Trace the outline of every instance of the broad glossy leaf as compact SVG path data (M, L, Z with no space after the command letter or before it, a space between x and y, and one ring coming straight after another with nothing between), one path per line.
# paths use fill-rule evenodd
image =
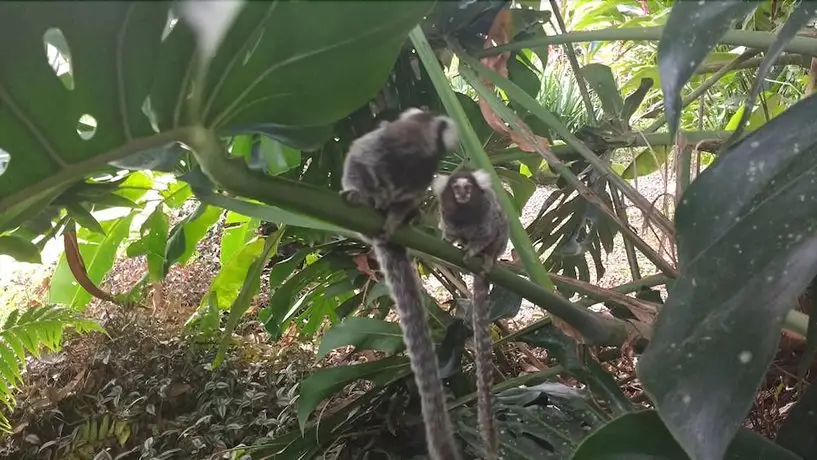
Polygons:
M624 102L619 92L611 68L605 65L596 63L591 63L581 68L581 72L582 76L599 97L604 111L611 118L617 119L621 116L624 106Z
M584 440L571 458L575 460L626 460L630 459L649 460L689 460L690 458L678 444L664 425L656 412L652 409L623 415L593 433ZM724 460L762 459L767 460L799 460L798 456L776 445L762 436L742 427L731 442L725 455Z
M192 197L192 192L191 187L186 182L176 181L170 184L167 189L163 190L161 194L164 200L164 204L171 208L176 209L182 207L188 198Z
M230 211L228 211L225 218L223 231L220 248L220 256L221 264L225 265L236 252L248 241L255 235L257 226L260 225L258 221L249 217Z
M339 347L353 345L356 351L367 350L375 350L390 353L395 353L401 350L404 346L401 329L398 323L391 322L365 317L350 317L335 325L324 333L315 359L320 360L329 352Z
M81 228L77 233L79 247L89 278L94 284L99 285L113 265L118 247L123 239L127 237L134 214L130 214L125 217L100 223L105 231L105 236ZM72 274L63 253L60 258L51 279L49 299L51 303L62 304L72 308L81 309L85 307L91 299L91 295L87 292L77 283Z
M809 21L817 12L817 3L805 1L801 1L791 14L782 28L777 34L774 42L764 54L764 59L757 71L753 88L744 106L744 111L733 136L733 139L738 138L741 134L747 119L747 114L751 112L768 73L779 56L786 44L793 39L796 35Z
M153 179L143 172L136 172L129 174L116 190L111 192L133 202L139 202L147 192L147 191L152 189L154 183Z
M679 123L681 111L681 90L718 41L734 24L737 20L745 16L749 11L757 6L757 2L747 2L739 0L724 0L705 2L683 1L674 3L659 43L658 56L662 90L664 95L666 116L670 137L673 139Z
M40 251L36 245L25 239L15 235L0 236L0 254L4 254L10 256L20 262L37 263L41 263Z
M348 365L323 369L317 371L301 382L299 389L300 397L298 401L298 418L302 431L309 416L318 405L322 401L328 396L341 390L348 384L361 379L374 380L378 378L378 374L392 375L409 367L408 358L395 356L357 365Z
M812 384L800 397L796 404L792 407L783 423L780 427L775 442L781 446L799 455L805 460L814 460L817 456L817 385Z
M232 304L238 295L247 275L249 269L261 253L264 247L264 239L256 239L246 244L233 254L232 257L223 264L221 269L213 280L207 294L202 299L201 309L205 307L206 301L211 293L215 292L217 296L219 308L225 310Z
M249 1L227 34L210 66L208 82L204 92L209 95L205 108L205 120L214 122L218 125L251 126L260 122L304 126L313 126L333 122L351 112L375 93L383 84L408 33L422 18L432 4L428 2L406 2L387 4L364 2L315 3L305 2L258 3ZM248 51L251 45L255 50L239 67L235 67Z
M204 205L205 209L199 214L194 217L183 224L184 239L185 245L183 253L179 256L178 261L181 264L185 264L193 255L200 240L205 236L207 232L220 218L223 210L217 207Z
M654 172L666 162L668 155L669 147L665 146L656 146L652 148L646 148L636 155L636 157L626 168L620 175L626 179L634 179L637 177L643 177Z
M699 459L721 459L727 445L752 405L754 394L775 354L782 322L794 301L817 273L817 126L813 114L817 108L817 97L813 96L798 103L757 131L736 143L726 155L721 156L694 181L684 194L676 213L678 252L680 273L656 322L652 341L639 363L638 374L666 425L688 453Z
M149 281L159 281L163 279L166 274L164 271L165 257L168 239L169 227L168 216L164 213L163 206L159 205L143 224L141 230L145 242L144 247L147 260L149 276Z
M257 293L260 287L261 273L271 255L277 252L278 246L286 228L281 228L274 234L267 236L264 242L263 250L253 262L247 271L239 292L230 307L230 313L219 344L218 350L213 362L213 368L218 367L222 362L226 351L232 339L232 334L244 314L249 307L252 299Z

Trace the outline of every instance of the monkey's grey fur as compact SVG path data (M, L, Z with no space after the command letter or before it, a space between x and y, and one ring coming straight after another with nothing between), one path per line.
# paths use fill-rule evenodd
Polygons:
M445 403L445 395L423 304L422 285L406 249L389 241L395 230L415 215L442 157L455 149L459 142L458 131L453 121L447 117L433 115L414 107L403 112L396 121L382 123L379 128L353 141L345 161L341 195L350 203L369 204L385 214L386 221L380 234L374 238L362 237L372 245L396 306L411 365L420 396L429 456L433 460L457 460L461 458Z
M491 186L491 177L483 170L472 171L460 170L448 176L439 176L433 180L434 193L439 197L441 218L440 225L444 238L462 245L468 259L480 262L481 270L474 274L472 302L472 320L475 344L478 404L478 420L481 434L485 447L485 459L496 460L498 453L498 434L493 411L492 378L492 344L489 333L489 283L487 275L496 260L506 249L509 238L508 221Z

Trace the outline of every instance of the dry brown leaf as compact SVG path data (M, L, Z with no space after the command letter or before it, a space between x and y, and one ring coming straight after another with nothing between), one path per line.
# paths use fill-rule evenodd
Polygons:
M495 111L480 97L478 103L483 117L490 127L498 133L510 138L522 151L532 152L536 150L523 136L507 127ZM512 22L511 12L507 8L502 10L497 14L483 44L484 49L506 44L510 41ZM506 78L508 77L507 63L511 52L504 52L499 54L485 57L480 60L482 64ZM542 149L550 148L547 139L533 134L526 125L522 127L534 138ZM493 89L495 85L486 79L481 80L489 89Z
M355 256L353 259L358 270L359 271L364 274L373 281L377 281L376 276L374 271L369 264L368 255L369 254L363 253Z
M112 295L98 288L88 277L87 271L79 249L76 234L75 232L67 231L63 232L64 248L67 263L75 279L85 290L96 298L114 303L116 302Z

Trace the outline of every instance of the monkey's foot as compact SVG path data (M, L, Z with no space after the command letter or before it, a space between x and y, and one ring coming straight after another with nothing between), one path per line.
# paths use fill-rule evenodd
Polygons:
M348 203L355 206L360 206L365 204L365 200L360 192L354 189L346 189L339 192L342 199L343 199Z

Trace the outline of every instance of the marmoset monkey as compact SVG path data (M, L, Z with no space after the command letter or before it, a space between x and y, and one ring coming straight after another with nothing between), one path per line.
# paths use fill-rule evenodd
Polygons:
M396 306L411 365L420 396L429 456L433 460L457 460L461 458L445 403L444 391L423 304L422 285L406 249L389 241L395 230L417 214L418 208L442 157L457 147L459 140L457 127L450 118L412 108L403 112L396 121L382 123L379 128L364 135L353 142L344 164L341 195L350 203L371 205L385 214L386 221L379 235L374 238L360 236L372 245Z
M486 459L495 460L498 454L498 435L493 411L492 378L492 344L489 333L489 283L487 275L497 258L505 251L509 238L508 221L491 186L490 174L482 170L473 171L459 170L448 176L440 176L434 179L433 188L440 201L440 225L444 238L455 243L460 243L466 252L467 262L478 262L482 269L474 275L472 302L472 320L476 353L476 368L478 401L477 406L480 431L485 447Z

